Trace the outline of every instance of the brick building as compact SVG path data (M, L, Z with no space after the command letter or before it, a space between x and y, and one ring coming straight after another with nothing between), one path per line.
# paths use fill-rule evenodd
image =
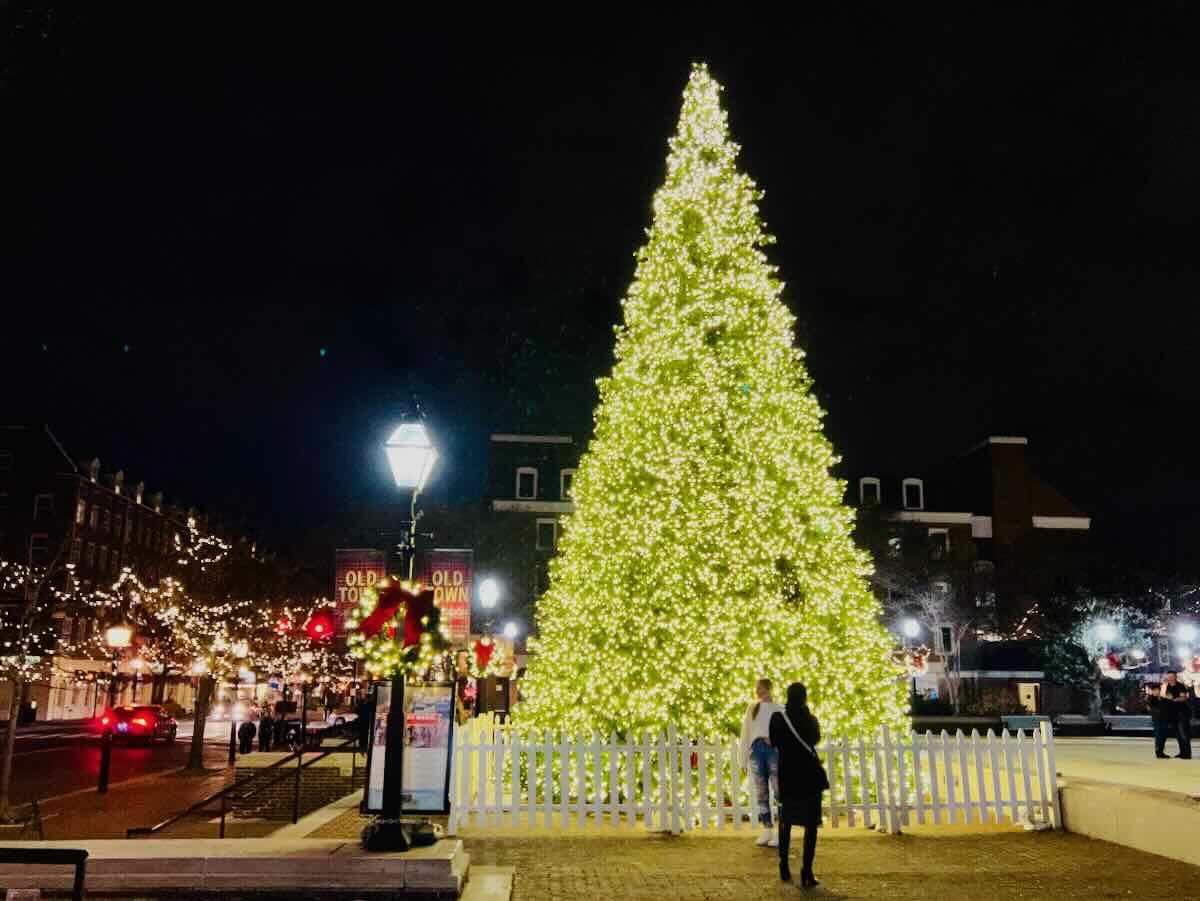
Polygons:
M848 502L859 507L859 539L872 550L877 562L876 586L893 610L906 599L888 597L890 572L901 593L915 585L929 594L946 596L944 621L924 623L929 633L921 637L934 652L924 685L936 688L946 660L960 653L962 678L1013 691L1031 710L1040 706L1042 676L1033 645L1005 641L1003 651L994 639L1011 634L1034 605L1052 604L1057 590L1070 587L1078 573L1091 522L1089 516L1030 469L1027 438L992 436L948 464L926 471L888 476L876 473L857 474L847 482ZM1006 663L1001 670L988 664L1002 656Z
M143 482L131 483L121 470L105 469L98 459L76 462L47 426L0 426L0 558L53 569L56 586L74 578L81 589L111 585L127 565L145 581L152 582L175 571L175 538L186 531L189 518L204 532L208 521L194 510L165 505L162 492L147 493ZM94 685L75 685L74 671L106 672L108 662L55 658L54 676L48 685L34 685L26 703L39 719L66 719L90 716L95 706L105 703ZM58 616L63 639L77 639L102 627L96 620ZM168 696L190 707L191 685L184 679L168 687ZM8 684L0 684L0 716L8 716ZM149 701L149 687L142 686L139 700ZM126 685L124 699L132 700L132 691ZM20 599L0 599L13 604Z
M507 596L504 601L505 610L531 626L534 603L548 585L548 561L557 548L560 518L576 509L569 493L581 450L572 436L495 434L490 438L484 517L478 549L480 571L491 570L503 581Z

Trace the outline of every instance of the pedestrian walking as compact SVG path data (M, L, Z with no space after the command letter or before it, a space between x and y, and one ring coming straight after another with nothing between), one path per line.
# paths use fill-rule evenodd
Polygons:
M1162 684L1158 685L1147 685L1145 689L1147 706L1152 720L1154 739L1155 758L1165 759L1169 756L1164 752L1167 735L1166 723L1163 708L1164 702L1161 696Z
M770 722L770 741L779 754L779 772L780 808L778 841L780 878L785 882L791 879L788 857L792 825L804 826L801 880L802 888L813 888L819 884L813 873L817 833L822 817L822 794L831 785L815 749L820 740L819 723L808 707L806 686L797 682L788 686L785 709L773 715Z
M258 732L259 748L260 752L267 752L270 750L274 733L274 721L268 706L264 706L258 726Z
M257 730L254 724L249 718L242 722L237 731L240 747L240 753L243 755L251 753L253 749L253 741Z
M744 718L739 740L739 750L742 767L750 770L754 780L759 822L763 829L755 844L761 846L776 847L778 840L773 824L771 798L773 794L777 804L779 799L778 770L778 755L769 738L771 717L784 708L772 701L772 681L764 678L758 680L755 686L756 701L749 705Z
M1166 735L1173 735L1177 739L1179 751L1177 757L1181 759L1191 759L1191 749L1190 728L1192 695L1189 686L1178 681L1178 674L1174 671L1168 671L1161 693L1162 703L1162 713L1166 718Z

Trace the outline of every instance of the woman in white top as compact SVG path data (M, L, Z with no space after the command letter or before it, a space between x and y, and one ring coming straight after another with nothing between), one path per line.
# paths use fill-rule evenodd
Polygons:
M784 708L772 701L772 682L768 679L759 679L755 687L757 701L749 705L743 723L739 743L742 768L749 768L754 778L760 822L764 830L755 843L761 846L777 847L777 839L773 827L771 804L771 793L778 797L778 754L769 741L770 723L772 715Z

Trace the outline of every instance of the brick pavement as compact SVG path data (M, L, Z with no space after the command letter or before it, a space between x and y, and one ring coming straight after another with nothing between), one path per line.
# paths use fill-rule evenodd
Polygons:
M1029 833L1009 827L924 827L902 836L890 836L859 829L823 829L815 869L823 884L814 897L856 899L941 901L1092 900L1104 898L1136 898L1140 901L1177 901L1180 886L1200 884L1200 868L1067 833ZM639 901L798 898L799 888L778 882L775 851L753 846L753 833L723 835L697 833L676 837L610 829L567 833L499 831L487 834L473 828L462 835L474 864L515 867L514 901L575 901L616 898ZM356 838L364 820L353 810L313 832L313 836Z

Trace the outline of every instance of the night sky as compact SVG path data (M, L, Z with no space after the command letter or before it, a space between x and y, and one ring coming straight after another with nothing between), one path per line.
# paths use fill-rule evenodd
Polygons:
M949 458L988 434L1024 434L1044 476L1095 517L1099 538L1168 566L1191 563L1200 495L1194 460L1200 171L1200 64L1189 3L1103 13L1094 2L1002 15L968 3L915 20L907 3L856 13L837 3L804 4L804 18L777 22L732 5L600 20L601 6L583 17L481 20L465 10L444 22L372 18L363 8L279 6L270 14L200 5L194 18L151 6L134 11L8 6L0 88L4 120L3 419L49 422L77 458L99 456L178 502L198 504L282 542L324 522L340 506L391 498L379 445L394 414L417 394L447 454L431 499L457 501L479 496L489 431L588 432L597 378L611 366L612 337L691 61L706 59L721 82L744 167L766 192L762 207L833 439L849 471L900 473Z

